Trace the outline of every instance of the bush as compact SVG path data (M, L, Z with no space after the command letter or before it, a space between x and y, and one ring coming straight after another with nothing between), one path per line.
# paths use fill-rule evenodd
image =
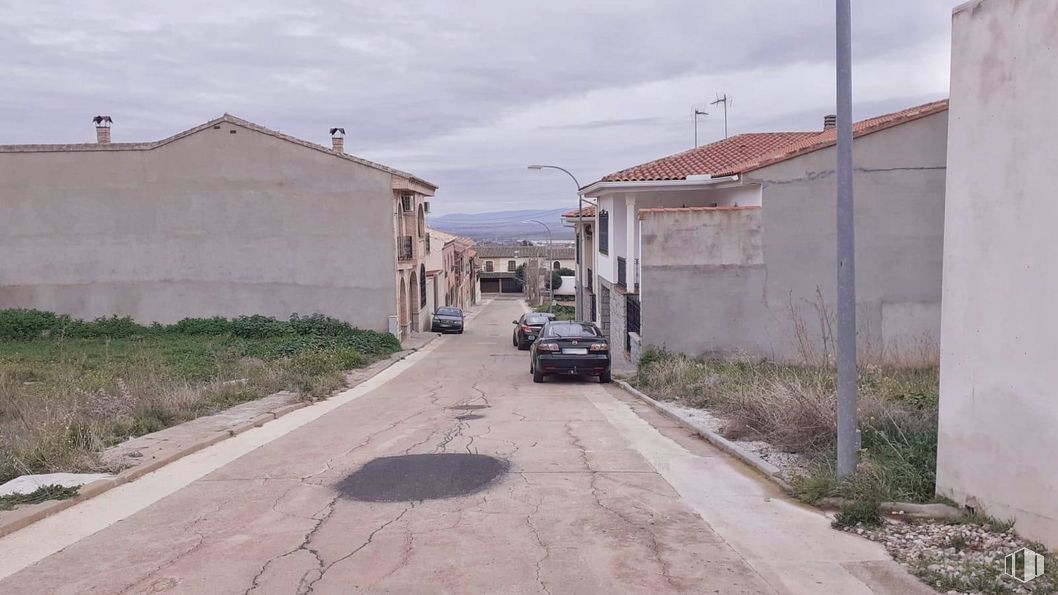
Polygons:
M71 320L61 331L65 336L73 338L98 338L102 337L121 338L147 334L151 332L149 328L138 324L130 317L99 317L92 322L86 322L78 320Z
M231 334L237 337L254 339L280 337L293 334L293 331L289 324L279 321L274 318L261 315L253 315L251 316L241 316L231 321Z
M232 333L233 327L232 322L228 319L220 316L209 318L185 318L172 325L161 328L165 332L169 332L178 334L195 335L220 335Z
M23 341L36 339L41 337L60 326L63 319L52 312L26 309L14 309L12 310L0 310L0 340L15 341Z

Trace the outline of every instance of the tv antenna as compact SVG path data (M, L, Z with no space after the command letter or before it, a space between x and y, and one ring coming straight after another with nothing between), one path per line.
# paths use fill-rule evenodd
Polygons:
M708 112L703 111L695 108L693 112L694 132L694 147L697 148L698 146L698 116L703 115L709 115Z
M725 92L722 96L718 94L716 100L709 105L723 104L724 126L725 135L725 139L728 138L728 128L727 109L730 99Z

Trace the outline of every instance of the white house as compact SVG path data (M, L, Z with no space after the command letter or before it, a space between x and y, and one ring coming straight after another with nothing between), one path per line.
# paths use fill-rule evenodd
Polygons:
M565 268L574 269L575 265L574 247L568 246L530 246L514 245L484 244L476 246L476 261L479 268L479 284L481 293L521 293L523 289L522 282L516 278L517 268L534 260L539 266L554 270Z
M833 352L832 324L835 277L835 132L831 115L821 131L744 134L614 173L582 189L583 195L596 200L593 264L595 319L610 337L612 351L633 361L648 345L702 356L767 358L784 361L825 361ZM940 101L858 122L855 126L857 259L860 351L874 361L935 362L939 332L947 112L947 101Z

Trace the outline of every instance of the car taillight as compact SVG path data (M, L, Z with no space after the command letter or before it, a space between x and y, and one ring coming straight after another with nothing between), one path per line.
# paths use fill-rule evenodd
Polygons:
M530 326L526 325L522 325L521 330L525 333L530 333L532 332L532 328Z
M537 351L557 352L561 349L557 343L552 343L545 342L537 344Z
M595 343L590 346L590 351L595 352L604 352L608 351L608 344L604 343Z

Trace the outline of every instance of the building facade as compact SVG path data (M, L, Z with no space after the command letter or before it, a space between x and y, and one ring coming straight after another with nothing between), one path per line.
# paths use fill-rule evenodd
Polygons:
M557 270L564 268L575 269L575 247L567 246L541 246L501 245L484 244L476 246L480 294L497 294L501 293L520 294L524 291L523 282L517 276L518 269L532 261L542 268Z
M1055 96L1058 91L1058 13L1055 2L983 0L957 7L953 17L948 196L944 258L944 300L940 369L940 405L937 492L986 515L1016 521L1015 531L1052 548L1058 547L1058 475L1051 457L1058 449L1058 401L1053 363L1058 359L1058 314L1053 306L1058 293L1058 263L1051 248L1058 211L1053 189L1058 185Z
M404 334L422 328L420 279L427 248L424 238L426 203L437 187L412 175L344 153L341 129L334 129L330 148L282 134L228 114L159 142L111 143L109 120L99 122L96 144L0 146L0 278L0 308L39 308L86 318L115 315L130 316L141 322L172 322L182 318L260 314L284 318L293 313L323 313L364 328Z
M649 346L705 357L767 359L794 362L827 363L834 353L833 334L835 267L835 133L828 118L822 131L744 134L613 174L583 189L586 196L597 200L594 263L597 323L610 335L612 352L633 362ZM943 100L855 124L855 162L859 336L861 355L869 362L914 364L935 363L938 349L944 204L947 102Z

